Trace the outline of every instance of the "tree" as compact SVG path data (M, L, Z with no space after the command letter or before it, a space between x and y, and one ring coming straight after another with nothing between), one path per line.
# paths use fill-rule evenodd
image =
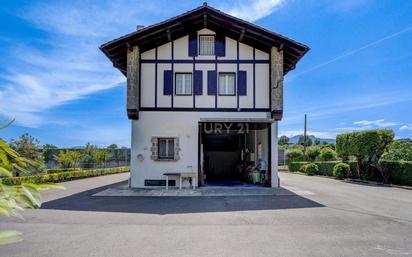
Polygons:
M314 145L320 145L321 143L322 142L318 139L316 139L314 143Z
M44 162L46 163L54 159L54 155L58 148L58 147L55 146L51 144L45 144L44 146L43 144L43 149L42 153Z
M107 149L109 149L113 150L118 149L118 146L116 144L112 144L108 146Z
M324 161L330 161L335 160L337 155L335 151L332 149L328 147L325 147L320 150L320 158Z
M412 142L408 141L394 141L387 147L383 155L382 156L382 160L393 161L412 161Z
M387 147L392 143L394 136L393 130L366 130L364 131L340 134L336 137L336 147L338 155L347 158L350 156L356 157L357 161L358 176L361 178L366 178L370 177L373 170L375 170L381 174L384 183L389 183L389 173L380 166L379 162Z
M22 134L18 140L11 140L10 145L11 148L17 152L20 156L37 162L41 162L43 161L39 144L40 142L39 140L33 137L27 133L23 134L23 136Z
M94 159L95 163L100 164L98 165L105 164L108 160L109 162L110 157L111 157L110 153L106 150L101 149L97 149L94 153L93 156L93 161Z
M312 161L315 161L318 156L320 155L321 151L319 147L315 146L312 146L308 148L306 152L307 157Z
M63 168L76 168L80 165L79 164L81 157L81 155L79 151L71 150L61 150L58 155L54 157L55 160L60 163Z
M81 152L81 162L83 163L83 167L88 168L90 168L94 166L95 162L93 156L98 149L97 146L87 143L85 147Z
M24 210L23 208L36 208L41 206L41 202L40 189L59 188L63 188L53 185L39 185L24 183L17 186L5 186L0 178L0 214L7 217L14 216L22 219L22 216L18 213ZM4 141L0 139L0 174L7 177L12 177L12 173L13 169L26 170L28 165L33 165L33 161L25 158L23 158ZM21 233L14 230L9 230L5 231L0 231L0 245L10 243L17 242L22 240ZM14 121L10 121L7 125L0 127L0 131L9 126Z
M289 139L288 137L283 135L283 136L280 137L278 143L280 145L287 145L289 143Z

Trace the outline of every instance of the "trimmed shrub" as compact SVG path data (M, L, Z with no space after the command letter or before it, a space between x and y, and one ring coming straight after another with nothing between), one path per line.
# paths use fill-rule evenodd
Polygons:
M333 176L333 169L336 164L341 163L340 161L330 161L326 162L321 161L317 162L313 162L318 166L318 170L317 175L329 176ZM309 162L290 162L288 165L290 173L291 172L295 172L300 171L305 172L302 168L305 164L309 164ZM348 161L350 162L346 162L350 167L350 173L349 171L348 177L356 177L356 167L357 163L354 161Z
M345 178L349 176L350 168L350 166L348 164L344 163L338 163L334 166L333 171L333 176L340 179Z
M336 164L340 162L338 161L331 161L325 162L319 161L321 162L315 162L315 163L318 167L319 171L318 172L319 175L329 176L333 176L333 169Z
M380 164L383 169L390 174L390 180L392 184L412 186L412 161L381 161Z
M289 162L288 167L290 172L296 172L300 170L303 165L308 164L308 162Z
M48 169L46 173L49 174L58 173L72 171L79 171L82 169L78 168L54 168L52 169Z
M106 175L121 173L128 172L130 171L130 167L117 167L115 168L98 169L88 170L79 170L48 174L42 175L27 176L17 177L13 177L3 178L2 182L7 185L19 185L23 183L43 184L48 183L58 183L71 180L82 178L92 177Z
M331 161L336 159L336 152L332 149L328 147L326 147L322 149L321 148L320 155L321 160L326 161Z
M312 176L318 173L319 169L317 165L313 163L309 163L311 164L306 164L304 167L304 173L309 176Z

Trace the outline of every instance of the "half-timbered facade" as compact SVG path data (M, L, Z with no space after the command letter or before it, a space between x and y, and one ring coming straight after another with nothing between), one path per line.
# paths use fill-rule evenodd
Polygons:
M209 179L242 177L240 169L248 165L259 168L263 173L261 182L275 187L279 186L277 171L277 125L283 115L283 76L295 67L300 58L308 51L308 47L280 35L226 14L204 4L203 6L155 25L144 28L139 27L137 31L102 45L101 49L121 72L127 76L127 113L132 122L132 152L130 186L134 187L157 186L164 185L165 178L163 174L167 172L196 172L199 185L207 184Z

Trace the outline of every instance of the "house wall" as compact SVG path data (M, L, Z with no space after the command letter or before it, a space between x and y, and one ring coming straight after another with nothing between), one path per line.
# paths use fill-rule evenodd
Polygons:
M269 53L264 52L230 38L226 37L225 42L225 56L220 57L212 56L203 56L199 55L194 57L188 56L188 35L180 38L151 50L141 53L141 61L140 110L152 110L156 108L187 108L191 109L204 108L212 108L217 109L221 108L242 109L260 109L263 111L269 111L270 107L269 88L270 83L269 78ZM207 94L207 74L209 70L217 70L217 72L233 72L237 73L238 70L247 72L247 94L244 96L217 96ZM173 79L176 72L189 72L193 74L193 70L201 70L203 79L202 95L176 96L175 94L169 95L163 95L163 75L165 70L173 70ZM215 35L215 32L208 29L203 29L198 31L198 35ZM238 83L236 75L236 88Z
M155 179L164 180L163 172L185 172L190 171L198 173L198 125L201 118L224 118L228 117L235 118L267 118L267 114L263 112L172 112L150 111L145 111L140 113L140 117L138 121L132 121L132 137L131 160L131 187L144 187L144 183L145 179ZM178 137L180 148L178 161L160 161L151 159L151 137ZM259 130L257 140L264 145L264 154L269 163L268 143L267 130ZM142 156L143 160L137 158L138 154Z
M140 54L139 120L132 120L131 174L130 181L132 187L144 187L146 179L157 180L164 180L163 172L198 172L198 124L201 118L270 118L270 54L227 37L225 41L225 56L220 57L212 56L197 56L193 57L188 55L188 35ZM247 94L243 96L236 95L230 96L208 95L208 73L211 69L220 72L231 72L246 71L246 84ZM194 70L202 70L202 94L186 96L164 95L164 70L173 70L173 83L177 72L189 72L193 74ZM152 137L168 137L179 138L179 161L161 161L151 159ZM277 126L257 132L257 142L262 142L264 159L269 163L273 162L273 148L278 146L269 138L269 134L277 136ZM206 29L199 30L197 35L212 35L216 32ZM272 176L277 178L277 166L272 166ZM236 75L236 88L238 83Z

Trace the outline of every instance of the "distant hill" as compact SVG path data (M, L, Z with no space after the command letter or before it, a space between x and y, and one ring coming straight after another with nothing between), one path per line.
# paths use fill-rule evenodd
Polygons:
M313 135L308 135L308 139L309 138L313 141L311 142L315 142L315 140L319 140L321 143L325 142L329 144L330 143L335 143L336 140L334 139L326 139L318 138ZM290 138L289 137L289 142L290 144L294 144L298 143L299 138L304 135L298 135L294 136Z

